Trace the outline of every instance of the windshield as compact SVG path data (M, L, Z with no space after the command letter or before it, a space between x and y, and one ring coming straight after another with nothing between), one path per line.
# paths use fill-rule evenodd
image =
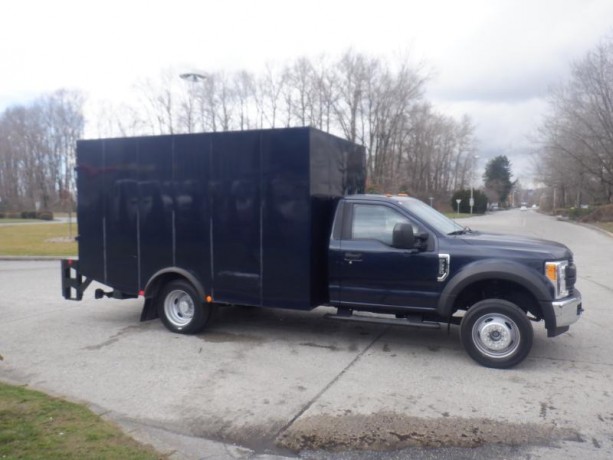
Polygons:
M445 234L464 233L465 228L437 211L435 209L419 200L411 198L395 197L398 203L405 207L413 214L421 220L439 232Z

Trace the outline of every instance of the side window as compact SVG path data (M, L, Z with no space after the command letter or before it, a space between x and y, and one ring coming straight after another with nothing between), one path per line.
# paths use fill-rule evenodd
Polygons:
M353 214L351 239L374 239L382 242L391 246L394 226L398 223L410 223L409 220L394 210L384 206L377 205L355 204L353 207Z

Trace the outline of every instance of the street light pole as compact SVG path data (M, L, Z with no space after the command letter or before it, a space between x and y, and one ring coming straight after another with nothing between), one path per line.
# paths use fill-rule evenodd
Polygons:
M188 111L189 109L188 118L188 125L187 129L190 134L192 131L192 100L194 96L194 85L205 80L206 76L202 74L198 73L183 73L178 76L182 79L188 82L190 86L189 89L189 104Z
M470 206L470 215L474 214L473 213L474 201L473 188L473 176L471 172L471 178L470 176L471 181L470 198L469 204ZM474 174L474 166L475 164L478 160L479 156L477 155L473 155L473 160L474 158L472 171Z
M470 208L470 215L474 214L473 213L474 200L473 193L473 186L471 182L470 197L470 202L469 200Z
M190 82L194 83L202 81L206 79L206 76L202 74L196 73L184 73L179 75L180 78Z

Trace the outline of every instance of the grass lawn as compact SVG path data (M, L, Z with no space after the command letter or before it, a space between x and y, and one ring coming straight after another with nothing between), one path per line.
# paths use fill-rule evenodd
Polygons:
M77 255L77 244L75 241L57 242L63 238L67 238L69 234L69 227L68 223L45 224L37 224L17 225L6 225L0 226L0 255L20 256L25 255L62 256L73 256ZM72 224L73 238L77 232L77 226Z
M105 421L83 406L51 397L39 392L5 384L0 382L0 459L26 458L31 459L158 459L166 458L149 447L141 445L126 435L114 425Z

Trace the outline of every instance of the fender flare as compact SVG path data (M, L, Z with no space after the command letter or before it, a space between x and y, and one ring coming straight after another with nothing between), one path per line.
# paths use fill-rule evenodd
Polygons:
M160 270L150 277L149 281L148 281L144 290L144 297L149 298L154 296L159 288L159 280L168 274L177 275L186 279L196 290L199 296L203 301L205 300L206 292L202 284L194 274L182 268L173 266L174 267L168 267Z
M541 310L547 329L555 326L555 316L551 302L552 298L551 288L545 276L517 262L506 260L480 260L467 265L460 270L450 279L441 293L437 307L438 314L446 318L451 316L456 299L460 292L468 286L473 283L489 279L495 279L514 282L526 288L536 299Z

